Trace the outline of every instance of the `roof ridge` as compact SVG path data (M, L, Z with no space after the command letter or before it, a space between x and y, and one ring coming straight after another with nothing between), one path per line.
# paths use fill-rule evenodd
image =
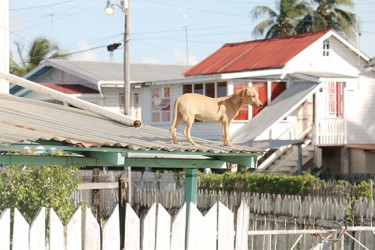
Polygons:
M326 30L321 30L319 31L306 33L294 35L284 36L282 37L266 38L254 40L245 41L239 42L227 43L222 47L229 46L235 46L244 44L261 42L266 41L270 42L273 41L291 39L302 38L304 37L311 36L319 34L321 34L323 35L332 30L330 29L324 29Z

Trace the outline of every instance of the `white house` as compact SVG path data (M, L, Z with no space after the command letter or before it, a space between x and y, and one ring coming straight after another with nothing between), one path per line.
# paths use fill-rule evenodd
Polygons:
M41 84L50 88L64 93L104 107L110 110L123 113L124 101L123 72L124 72L123 63L115 62L77 61L50 59L42 63L36 68L25 75L24 78ZM176 79L183 78L182 73L192 66L184 65L151 64L130 64L131 102L131 107L130 114L135 119L141 119L141 91L138 85L152 81ZM13 95L52 102L56 101L42 95L21 87L17 85L11 85L9 92Z
M152 100L151 106L149 102L143 104L143 122L168 128L173 114L165 103L172 103L181 94L189 92L201 93L213 97L233 94L237 89L248 86L258 86L261 99L265 106L261 111L253 108L242 109L231 125L232 141L236 144L246 144L270 150L267 159L261 159L255 171L280 173L284 172L293 173L297 171L297 150L289 145L302 143L304 170L324 166L336 173L375 173L375 114L372 110L375 106L375 74L369 70L369 57L332 30L289 37L226 44L204 60L187 71L184 79L173 81L162 81L145 84L149 88L143 88L142 95L145 100ZM193 127L193 135L210 139L220 140L220 124L197 123Z
M302 144L304 169L308 170L314 167L326 166L336 173L375 173L375 115L372 110L375 106L375 76L370 63L370 58L331 29L319 32L289 37L226 44L198 64L185 71L184 76L158 79L154 75L152 79L139 82L133 81L132 90L140 99L138 108L142 110L141 120L145 124L169 129L173 114L172 108L174 100L183 93L194 92L216 97L232 94L238 89L248 86L257 86L265 108L261 110L245 107L231 124L232 141L236 144L255 146L269 151L263 159L259 159L256 171L281 173L282 172L293 173L297 171L296 150L291 144ZM111 82L103 76L101 80L97 79L97 84L102 100L99 104L110 109L118 109L119 101L115 101L122 89L121 79L117 82ZM221 140L220 124L198 122L193 125L192 135L206 139ZM40 82L46 81L42 67L27 75L35 81Z

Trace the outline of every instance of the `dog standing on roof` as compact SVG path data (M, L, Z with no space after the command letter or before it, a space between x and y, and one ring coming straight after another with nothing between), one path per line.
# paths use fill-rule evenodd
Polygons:
M259 99L258 89L254 87L247 87L239 90L229 96L217 98L213 98L198 94L190 93L185 94L176 99L174 106L174 115L172 124L170 130L174 144L179 144L176 137L176 131L179 125L183 122L185 123L184 135L191 144L198 146L191 138L190 132L195 119L202 121L213 122L221 122L222 126L222 138L225 146L233 147L230 141L229 134L229 125L232 120L238 113L241 107L246 105L250 105L257 108L262 108L263 106Z

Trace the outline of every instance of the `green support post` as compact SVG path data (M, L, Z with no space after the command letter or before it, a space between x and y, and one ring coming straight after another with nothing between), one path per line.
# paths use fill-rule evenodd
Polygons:
M190 202L197 204L198 186L198 169L186 169L185 172L185 202L188 204Z
M190 219L189 220L190 214L190 203L197 204L198 188L198 169L185 169L185 192L186 212L186 217L185 238L185 249L187 249L187 243L189 227Z

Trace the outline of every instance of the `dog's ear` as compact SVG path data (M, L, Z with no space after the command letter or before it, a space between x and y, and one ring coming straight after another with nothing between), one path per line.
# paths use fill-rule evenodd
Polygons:
M245 89L244 87L243 89L241 89L237 91L236 90L236 94L242 98L244 97L247 91L246 87Z

